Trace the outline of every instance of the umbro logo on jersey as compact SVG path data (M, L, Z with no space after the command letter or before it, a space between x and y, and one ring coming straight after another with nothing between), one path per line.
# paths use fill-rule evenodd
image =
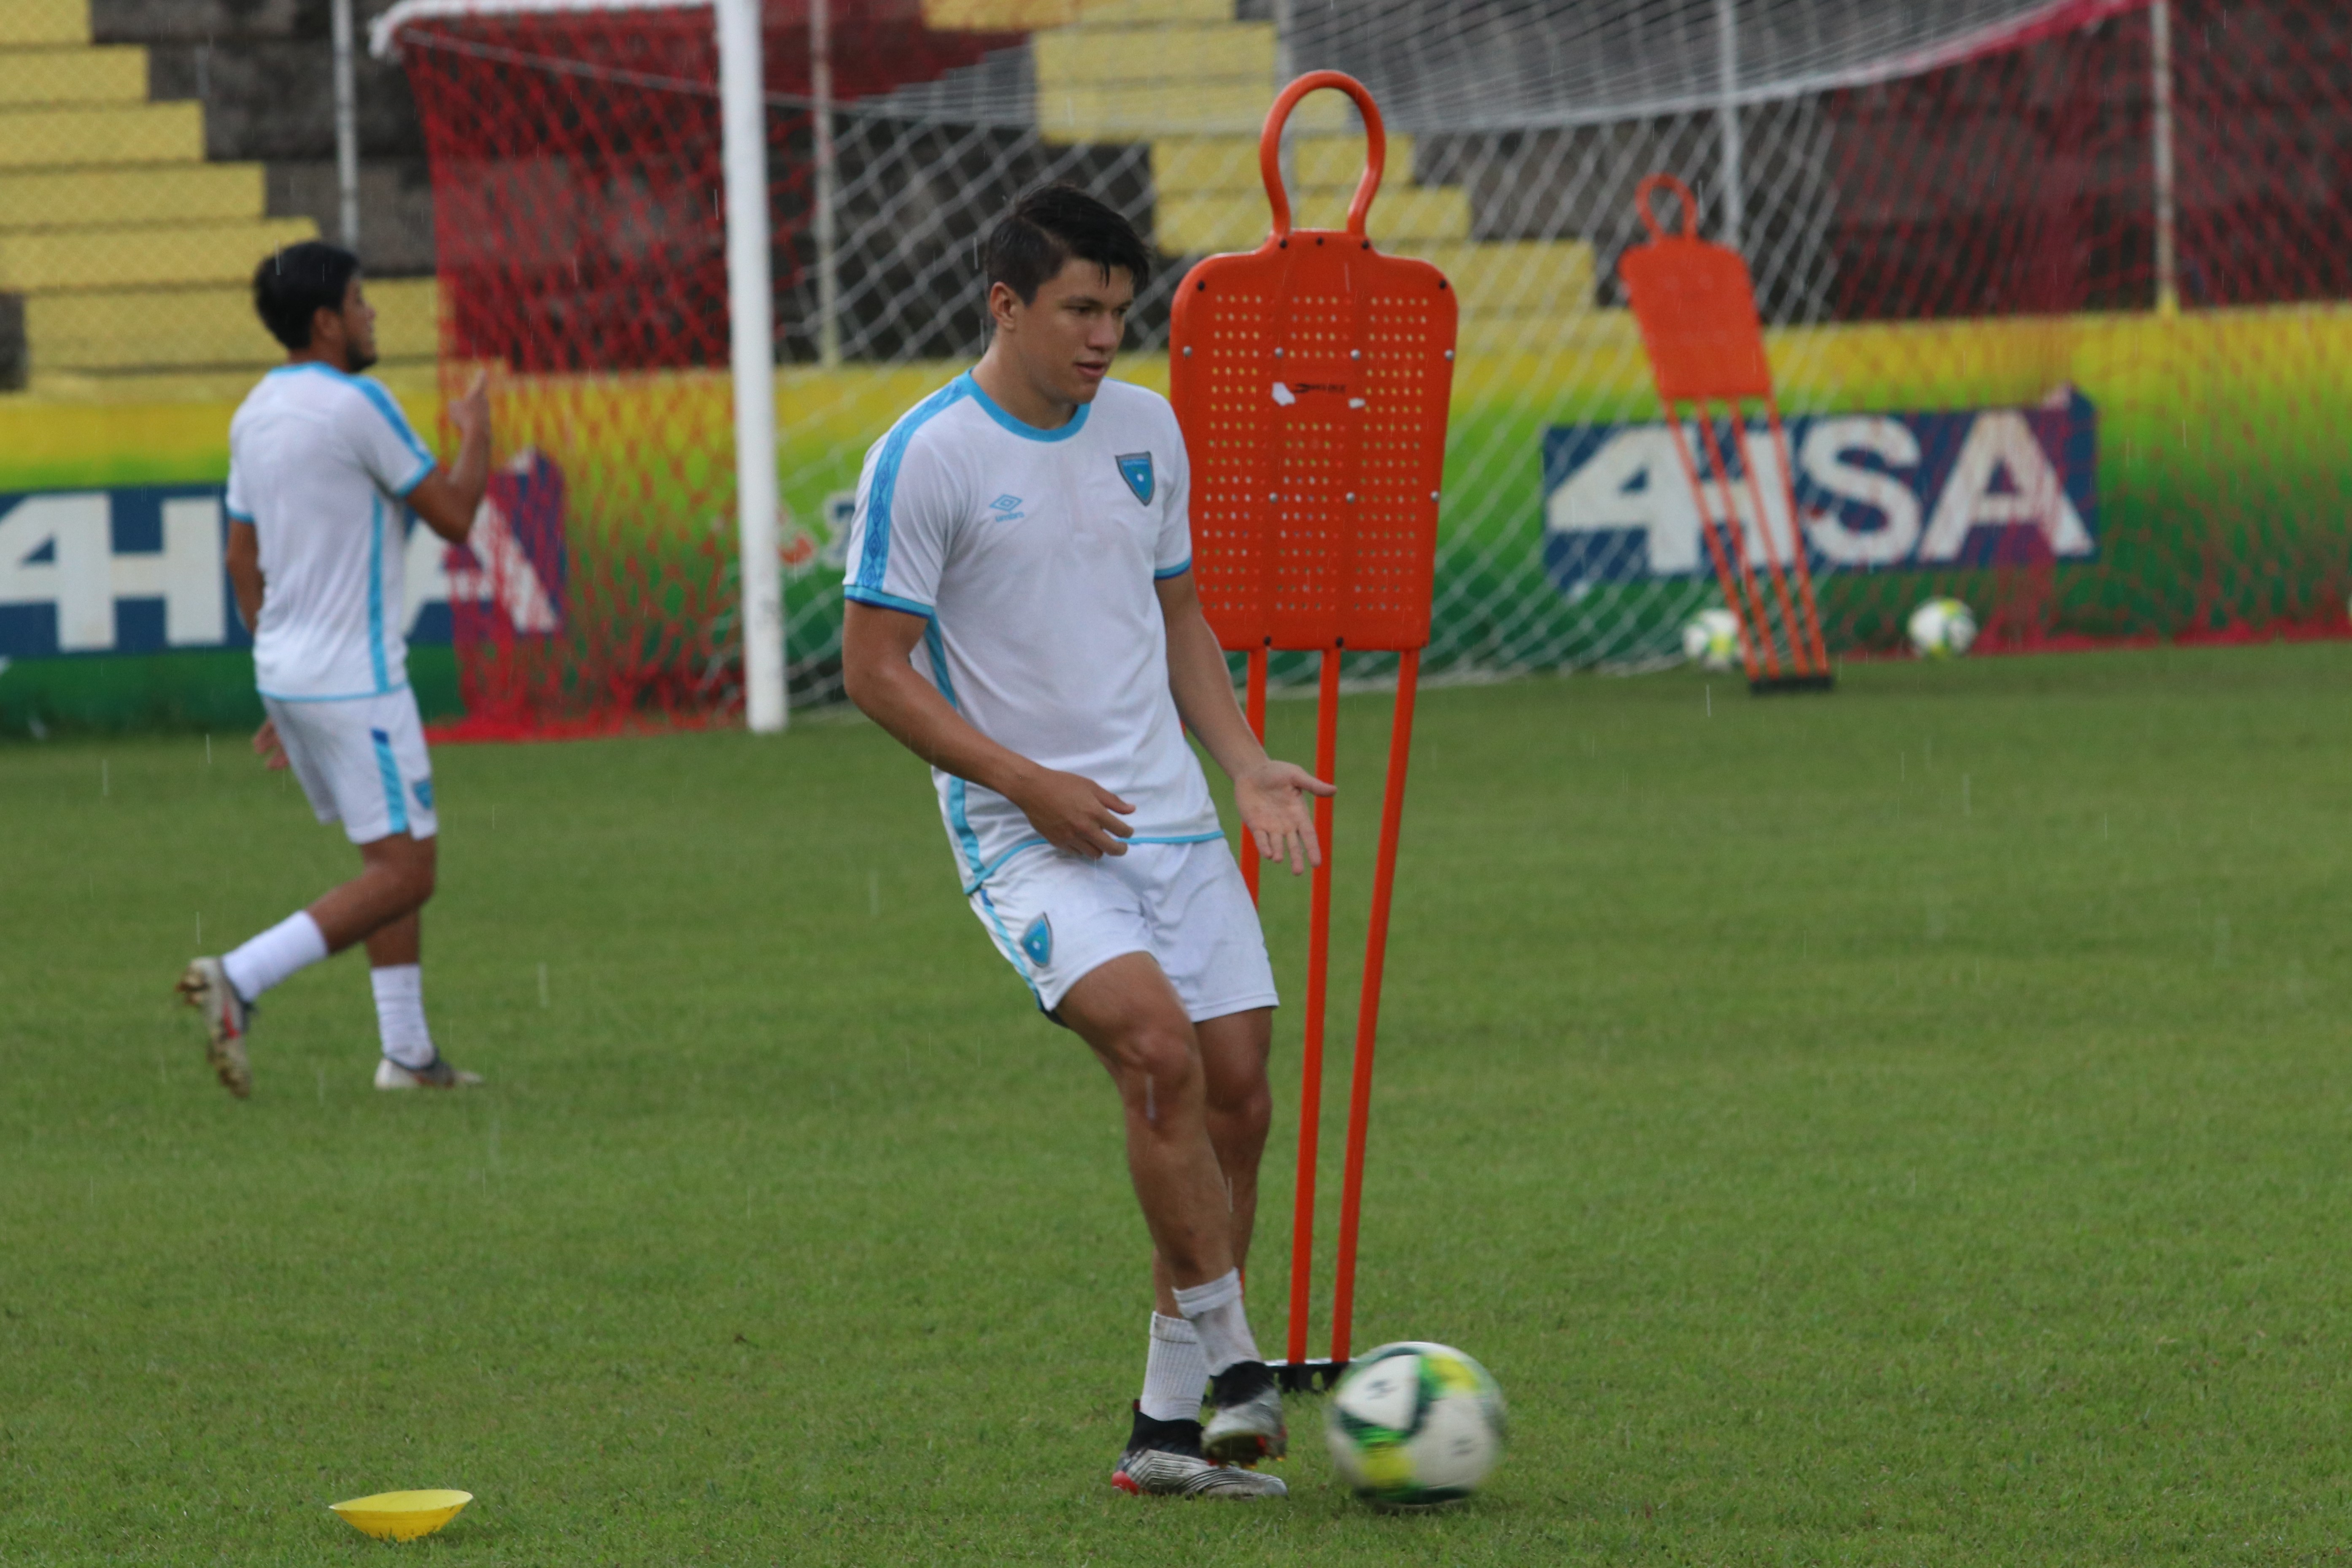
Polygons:
M1155 482L1152 457L1149 452L1118 455L1116 460L1118 470L1130 489L1141 503L1149 505L1152 497Z
M1002 495L991 503L991 510L1003 513L1010 513L1022 506L1021 498L1007 494Z

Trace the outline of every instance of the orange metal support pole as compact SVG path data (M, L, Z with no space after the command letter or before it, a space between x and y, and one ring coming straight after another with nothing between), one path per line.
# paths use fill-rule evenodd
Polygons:
M1748 436L1744 412L1736 399L1732 404L1731 441L1741 455L1744 481L1757 521L1758 535L1780 608L1794 673L1821 673L1825 665L1809 671L1812 650L1796 598L1792 598L1788 578L1802 569L1802 534L1793 499L1793 476L1784 475L1784 490L1790 501L1789 521L1796 560L1784 571Z
M1324 858L1313 874L1305 1016L1299 1136L1295 1192L1287 1347L1287 1360L1295 1365L1306 1361L1307 1338L1320 1110L1331 896L1333 804L1330 796L1318 797L1314 810ZM1317 775L1329 783L1335 771L1340 652L1335 646L1322 651L1318 708Z
M1330 1360L1336 1365L1349 1360L1359 1224L1378 1019L1394 872L1400 835L1417 682L1419 650L1401 653L1380 839L1371 901L1351 1085L1337 1257Z
M1246 656L1245 715L1250 728L1262 745L1265 741L1267 695L1268 655L1265 647L1252 648ZM1245 828L1240 835L1239 852L1244 881L1254 903L1259 899L1261 858Z
M1795 473L1789 445L1775 399L1767 398L1765 404L1770 433L1780 463L1797 557L1794 567L1801 588L1807 636L1818 672L1827 673L1829 666L1809 563L1805 558L1805 536L1794 487Z
M1729 526L1719 531L1707 513L1707 500L1678 410L1670 403L1665 405L1668 426L1696 506L1699 509L1699 527L1737 626L1744 670L1751 681L1759 678L1762 670L1755 638L1764 628L1753 625L1738 566L1744 571L1744 559L1737 535ZM1695 417L1707 418L1704 405L1694 404Z
M1765 672L1775 677L1781 673L1780 658L1771 631L1769 608L1746 548L1745 531L1736 502L1724 451L1717 437L1712 409L1702 403L1700 426L1704 446L1722 502L1724 536L1738 565L1747 605L1751 606L1763 649ZM1736 404L1731 408L1734 431L1738 429L1738 411ZM1710 521L1702 515L1703 527Z

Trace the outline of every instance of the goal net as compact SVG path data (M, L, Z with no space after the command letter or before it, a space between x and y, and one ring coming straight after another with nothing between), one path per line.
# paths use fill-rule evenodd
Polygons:
M1674 173L1696 191L1702 234L1739 248L1754 274L1788 433L1797 516L1737 519L1802 541L1833 655L1893 651L1910 607L1933 595L1967 600L1996 649L2347 633L2352 355L2352 9L2305 0L769 0L763 13L788 676L795 704L839 695L840 552L862 454L894 418L985 346L975 242L1016 193L1052 178L1083 183L1132 216L1162 263L1135 314L1122 374L1165 390L1168 299L1192 258L1256 245L1267 229L1255 140L1278 79L1332 66L1368 83L1389 120L1391 174L1369 223L1382 249L1431 259L1454 280L1463 305L1427 679L1673 660L1684 620L1717 600L1694 499L1660 417L1615 263L1643 235L1633 190L1647 174ZM486 613L458 627L474 721L509 731L731 714L740 707L717 63L709 6L657 0L405 0L377 29L415 88L432 158L447 374L497 363L499 455L540 484L532 547L476 548L468 571L537 571L548 585L535 621ZM1345 105L1328 93L1303 106L1287 157L1304 224L1336 224L1362 155ZM1724 444L1727 466L1774 460L1760 437Z

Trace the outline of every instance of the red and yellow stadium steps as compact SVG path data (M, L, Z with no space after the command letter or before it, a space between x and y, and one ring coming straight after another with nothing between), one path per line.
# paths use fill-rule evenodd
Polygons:
M247 290L254 266L275 247L318 237L310 218L268 216L264 168L257 163L207 163L202 106L189 101L150 102L146 50L137 46L93 45L88 0L0 0L0 294L22 302L21 393L44 401L146 402L235 397L283 353L255 320ZM369 284L385 367L396 375L429 372L437 333L435 284L428 279L379 279Z

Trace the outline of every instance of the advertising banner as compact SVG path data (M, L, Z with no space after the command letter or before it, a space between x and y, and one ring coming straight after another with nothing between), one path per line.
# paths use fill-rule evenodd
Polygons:
M1785 428L1803 542L1814 573L1942 569L2017 563L2032 559L2087 561L2098 555L2097 415L2089 399L2068 388L2037 407L1915 413L1850 413L1790 419ZM1669 427L1654 423L1553 426L1544 438L1544 563L1554 587L1574 600L1599 584L1711 574L1697 504ZM1730 489L1751 557L1760 559L1763 530L1784 558L1790 540L1781 454L1767 426L1746 427L1735 447L1718 428L1716 444L1729 468ZM1720 507L1706 447L1694 426L1685 433L1710 506ZM1752 472L1767 514L1759 522L1746 478Z
M250 647L225 568L226 521L221 484L187 484L0 494L0 659ZM403 511L404 628L412 644L446 646L451 639L453 605L489 616L518 636L543 636L561 628L567 588L563 476L552 460L528 451L493 476L467 545L449 545Z

